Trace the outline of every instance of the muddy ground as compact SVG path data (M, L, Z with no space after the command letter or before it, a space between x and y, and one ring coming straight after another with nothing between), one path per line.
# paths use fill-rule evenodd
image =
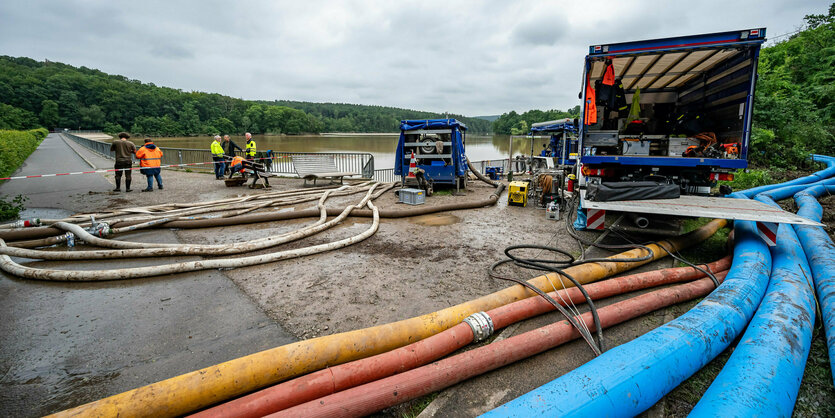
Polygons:
M502 257L505 246L523 243L547 243L579 256L578 244L565 233L563 221L546 221L543 209L506 206L506 192L495 206L401 219L382 219L378 232L368 239L345 249L304 258L213 273L225 276L282 329L299 339L337 333L400 320L441 309L502 289L509 284L488 277L486 269ZM524 361L471 380L434 395L382 412L382 416L414 416L429 404L436 416L471 416L491 409L559 376L593 358L585 342L575 341ZM103 189L70 195L60 206L73 212L91 212L161 203L203 201L263 192L256 190L226 187L207 173L163 171L165 190L139 194L145 178L135 175L133 193L112 193ZM817 331L796 411L796 416L833 416L835 392L829 379L823 331ZM314 218L213 229L173 231L179 243L219 243L253 239L292 230L314 222ZM646 416L685 416L706 389L733 348L731 348L648 411ZM699 301L689 301L613 327L605 333L609 345L623 344L684 313ZM351 218L331 230L281 248L296 248L350 237L370 227L370 218ZM444 193L428 198L428 205L482 199L494 190L481 182L474 182L462 197ZM556 313L529 320L500 334L501 339L559 320ZM391 191L374 202L381 208L402 208ZM271 182L276 190L298 188L302 182L295 179L276 179ZM360 195L330 199L327 206L340 208L359 201ZM835 198L822 200L827 209L824 222L835 224ZM672 262L664 259L643 269L670 267ZM535 272L516 271L521 277L533 277ZM72 398L55 408L74 406ZM310 203L296 206L294 210L315 206ZM602 306L632 295L601 302ZM466 393L480 393L488 396L466 397ZM587 233L586 237L594 239L597 233Z

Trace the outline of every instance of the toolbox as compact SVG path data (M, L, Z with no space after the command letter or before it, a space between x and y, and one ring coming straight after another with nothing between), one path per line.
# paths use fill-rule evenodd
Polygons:
M583 147L593 147L618 146L618 130L601 130L593 131L591 130L586 133L586 137L583 142Z
M693 138L677 137L679 138L670 138L668 145L668 156L682 157L683 153L691 146L700 146L700 140Z
M636 138L624 138L621 143L622 145L622 155L642 155L646 156L650 154L651 141L643 140Z
M528 187L529 183L524 181L514 181L509 183L508 201L508 205L517 206L526 206L527 202Z
M419 205L425 203L425 194L424 190L420 189L410 188L404 188L399 190L398 194L401 202L402 203L413 205Z

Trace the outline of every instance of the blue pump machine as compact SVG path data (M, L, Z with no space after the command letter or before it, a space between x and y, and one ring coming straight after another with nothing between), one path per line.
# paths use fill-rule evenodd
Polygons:
M561 119L559 120L535 123L531 126L530 133L532 136L538 134L550 134L550 140L547 150L543 150L540 156L545 157L551 157L555 158L555 163L560 166L574 166L578 158L578 146L579 140L577 134L578 130L572 119Z
M434 184L446 184L465 188L468 169L464 145L465 141L466 125L454 119L425 119L423 120L402 120L400 127L401 131L396 151L394 172L405 180L409 173L410 159L413 151L417 161L417 168L423 169L426 180Z

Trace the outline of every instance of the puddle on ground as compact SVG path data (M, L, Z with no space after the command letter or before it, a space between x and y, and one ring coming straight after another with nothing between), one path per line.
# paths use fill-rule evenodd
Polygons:
M449 225L461 222L461 218L457 216L449 214L432 214L426 215L418 216L410 218L410 222L420 225L427 226L442 226Z
M68 210L57 208L26 208L20 212L19 219L30 219L34 218L49 219L62 219L73 215L75 213Z

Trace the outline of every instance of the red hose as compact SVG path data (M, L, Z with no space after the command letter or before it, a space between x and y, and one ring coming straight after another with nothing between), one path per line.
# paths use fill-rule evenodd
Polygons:
M470 378L542 352L581 336L566 320L462 353L421 367L324 397L269 415L271 417L331 417L362 416L429 394ZM667 306L707 295L715 288L711 279L706 278L654 291L597 309L602 326L608 327ZM589 328L593 327L593 321L590 313L584 313L582 318ZM721 281L725 278L727 270L714 275Z
M378 355L314 372L197 413L194 417L258 417L353 387L418 367L445 356L469 344L474 337L468 324L462 323L447 330L412 344ZM619 277L585 285L585 289L594 300L661 285L697 279L705 274L690 267L659 270ZM513 323L554 310L553 306L542 298L534 297L512 303L486 312L494 322L494 329L501 329ZM573 287L560 292L562 298L580 303L585 301L578 289ZM727 270L732 262L729 256L711 263L707 267L712 272ZM559 301L558 295L552 291L551 296Z

